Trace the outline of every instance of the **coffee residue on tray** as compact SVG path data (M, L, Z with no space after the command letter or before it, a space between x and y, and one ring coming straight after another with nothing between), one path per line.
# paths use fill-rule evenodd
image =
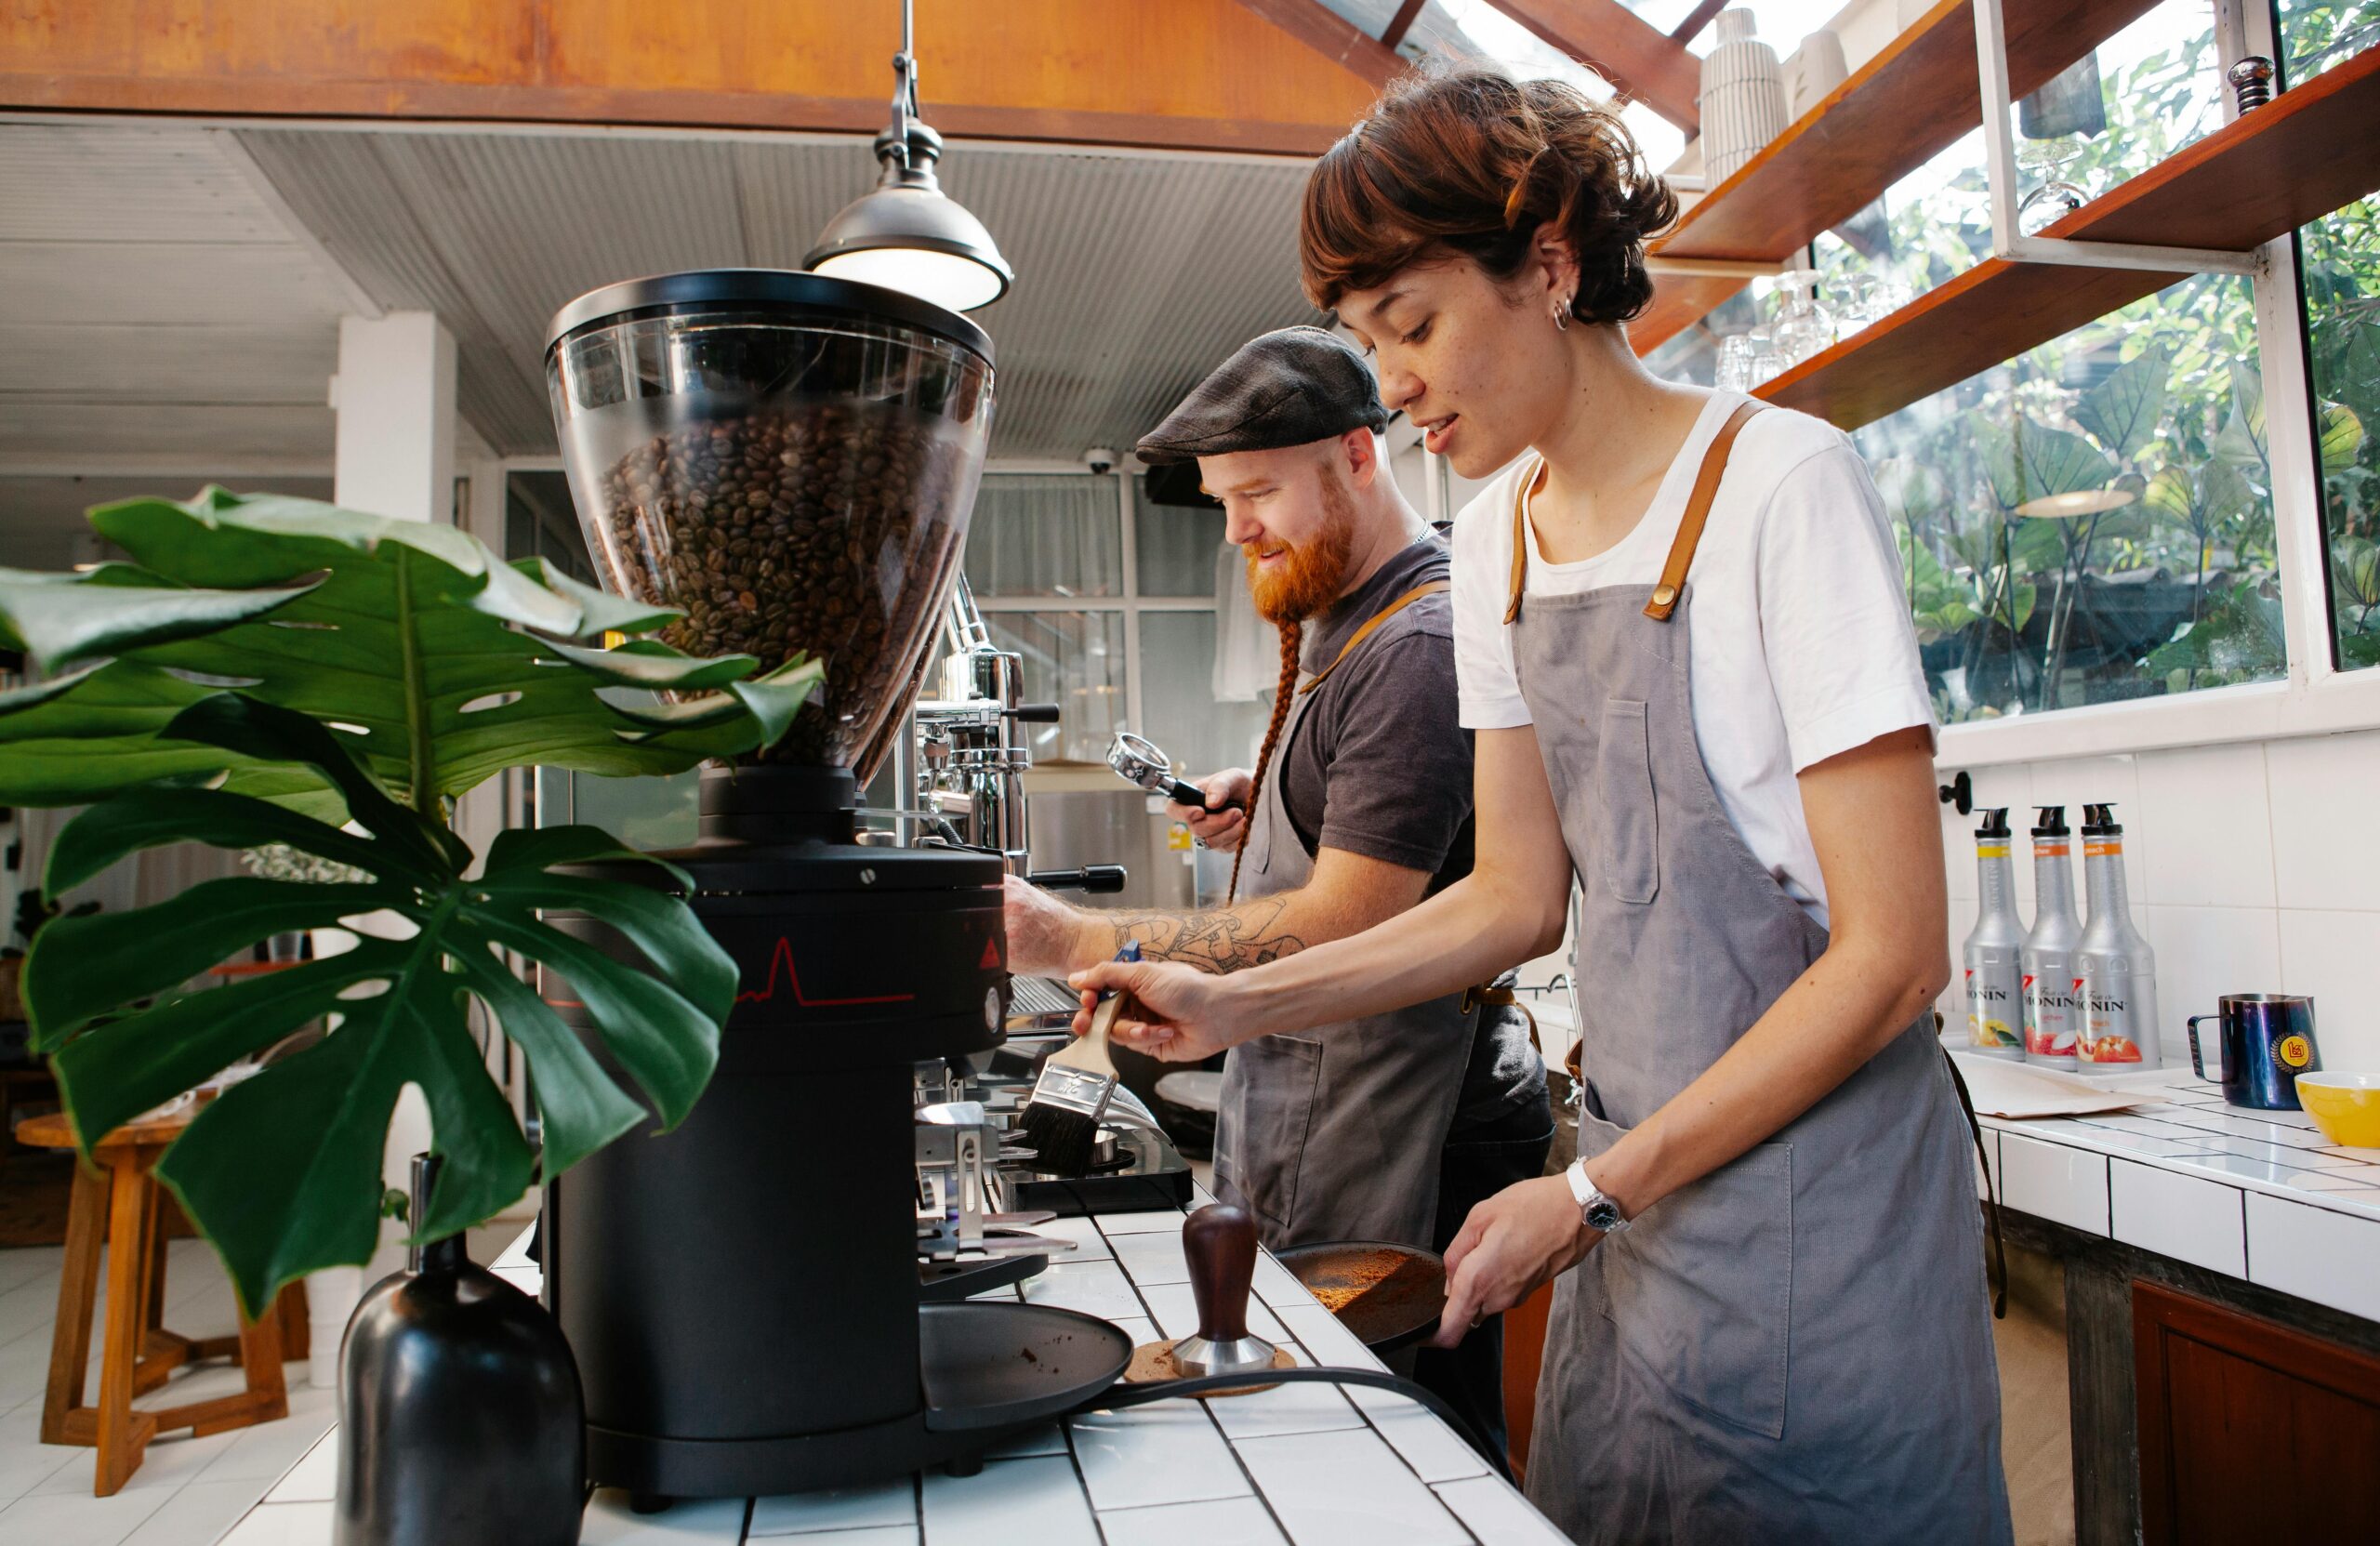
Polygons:
M1310 1289L1318 1302L1336 1315L1344 1307L1388 1278L1408 1259L1396 1253L1379 1250L1341 1266L1335 1266L1329 1280L1311 1285Z

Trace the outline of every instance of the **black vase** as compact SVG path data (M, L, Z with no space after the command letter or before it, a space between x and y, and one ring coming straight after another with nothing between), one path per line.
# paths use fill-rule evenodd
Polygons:
M470 1262L461 1234L413 1250L408 1268L385 1278L364 1296L349 1324L341 1354L339 1466L334 1541L340 1546L571 1546L578 1540L585 1500L584 1417L580 1380L569 1345L550 1315L536 1300ZM418 1155L413 1162L413 1220L423 1220L439 1161Z

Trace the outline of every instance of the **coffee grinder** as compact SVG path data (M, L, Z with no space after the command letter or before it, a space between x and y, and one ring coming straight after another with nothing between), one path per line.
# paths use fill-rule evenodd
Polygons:
M661 637L687 652L823 659L825 682L775 747L704 772L700 841L667 856L694 878L691 905L742 971L712 1083L677 1130L627 1135L545 1187L545 1295L575 1349L586 1392L588 1475L649 1504L669 1497L766 1494L893 1477L935 1463L966 1468L989 1446L1107 1387L1130 1357L1129 1341L1104 1321L1027 1303L919 1303L912 1071L920 1061L985 1051L1001 1039L1005 950L998 854L859 843L857 797L898 736L948 599L988 440L994 377L990 339L966 319L900 293L807 273L717 270L631 281L580 297L553 320L545 363L570 483L599 572L615 592L683 614ZM602 918L579 914L549 921L625 959L635 950ZM575 993L549 976L543 993L568 1020ZM615 878L656 886L654 865L619 865Z

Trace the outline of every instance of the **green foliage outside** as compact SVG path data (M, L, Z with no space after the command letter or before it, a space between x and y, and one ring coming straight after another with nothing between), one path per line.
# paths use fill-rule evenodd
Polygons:
M2245 279L2205 274L2169 288L1858 432L1891 513L1937 708L1947 721L2027 712L2276 678L2285 670L2272 508L2273 461L2307 453L2268 443L2253 291ZM2302 233L2341 664L2380 664L2380 213L2368 199ZM2056 174L2096 196L2221 125L2215 39L2202 11L2171 7L2175 34L2103 79L2106 130L2055 143ZM1979 136L1944 153L1970 164L1944 184L1937 167L1911 179L1925 196L1894 195L1818 247L1824 271L1890 272L1920 294L1971 268L1990 246ZM2285 17L2293 80L2380 41L2380 0L2355 6L2291 6ZM2056 495L2077 496L2078 514L2018 513Z

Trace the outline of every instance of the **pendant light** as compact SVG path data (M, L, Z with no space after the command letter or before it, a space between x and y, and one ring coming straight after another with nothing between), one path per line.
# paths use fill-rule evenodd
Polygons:
M911 0L904 0L902 50L892 59L896 79L890 126L873 141L882 170L877 188L847 205L831 219L803 263L811 271L900 290L955 311L973 311L1001 297L1014 278L982 221L941 191L934 170L943 148L940 136L922 121L919 106Z

